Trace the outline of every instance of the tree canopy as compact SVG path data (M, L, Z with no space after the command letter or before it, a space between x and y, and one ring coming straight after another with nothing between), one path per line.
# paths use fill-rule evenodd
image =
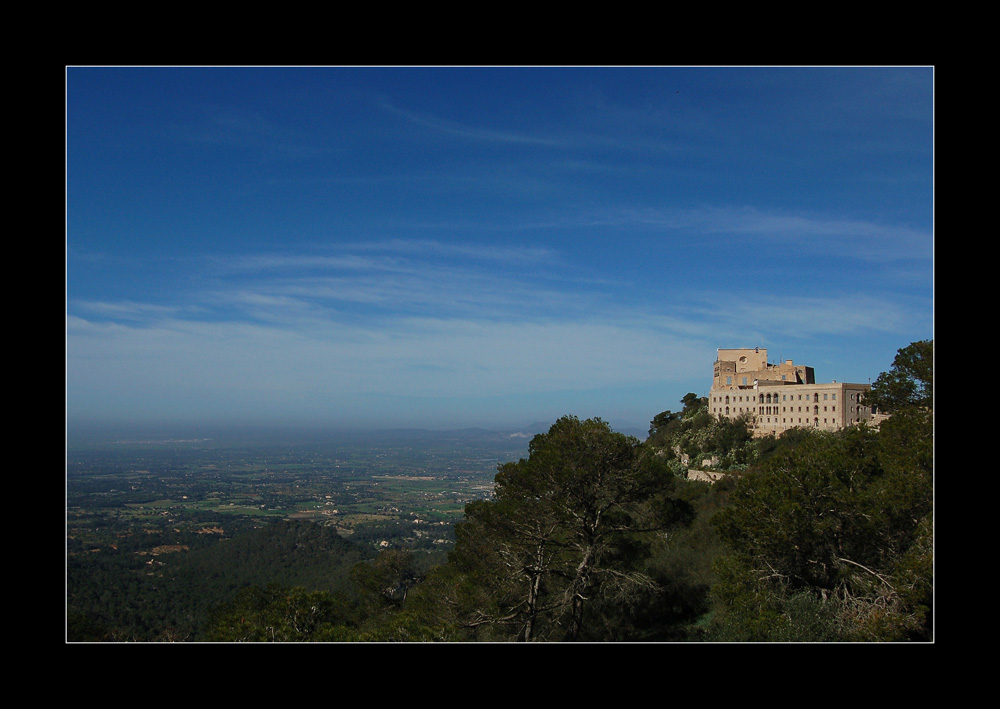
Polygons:
M868 404L875 410L882 413L893 413L907 408L916 407L933 409L933 339L914 342L898 351L894 359L892 367L888 372L883 372L872 385L871 391L867 398Z
M530 641L540 639L577 640L587 638L588 616L599 617L609 604L624 604L656 585L641 569L647 548L641 534L663 527L679 512L662 495L670 479L641 464L638 440L613 431L600 419L581 420L567 415L530 442L528 459L501 465L495 480L495 499L468 504L465 521L456 529L457 544L450 559L473 580L478 596L467 624L483 628L490 637Z
M867 426L851 427L834 433L813 431L778 449L738 480L727 507L716 514L715 525L731 551L719 560L720 582L712 589L718 612L714 630L716 639L763 640L926 640L932 636L933 543L933 417L926 405L930 402L932 375L928 368L930 343L915 343L899 351L893 372L880 376L882 401L890 401L895 413L876 430Z

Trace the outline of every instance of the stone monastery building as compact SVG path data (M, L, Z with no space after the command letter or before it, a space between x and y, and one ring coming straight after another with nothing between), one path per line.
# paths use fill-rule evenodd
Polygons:
M827 383L816 384L813 367L794 365L791 359L779 364L768 364L766 348L720 349L714 367L713 383L709 395L709 411L713 416L732 419L748 414L752 417L754 436L777 435L793 427L809 427L832 431L863 422L871 422L871 409L863 404L863 397L871 388L869 384Z

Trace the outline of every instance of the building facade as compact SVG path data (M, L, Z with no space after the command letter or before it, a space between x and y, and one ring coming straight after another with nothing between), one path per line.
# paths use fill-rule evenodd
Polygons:
M709 396L709 412L716 417L732 419L747 416L752 425L754 436L779 435L790 428L805 427L832 431L872 420L870 409L864 405L864 396L871 389L869 384L829 383L816 383L813 368L794 364L791 359L777 364L768 363L766 348L720 349L714 367L713 381Z

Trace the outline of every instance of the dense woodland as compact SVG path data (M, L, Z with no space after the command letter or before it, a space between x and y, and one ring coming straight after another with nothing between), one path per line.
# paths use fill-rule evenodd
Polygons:
M282 521L247 531L227 542L191 549L152 585L116 566L67 560L67 637L69 641L490 641L925 642L933 640L933 341L920 341L900 349L890 369L874 382L868 404L891 416L877 429L863 425L832 433L797 428L779 437L752 438L745 421L719 421L708 415L706 399L688 393L680 411L656 414L645 442L616 432L600 419L561 418L531 441L527 457L498 466L492 498L468 503L449 554L431 558L403 548L375 552L317 523ZM726 475L714 485L687 479L687 462L709 459Z

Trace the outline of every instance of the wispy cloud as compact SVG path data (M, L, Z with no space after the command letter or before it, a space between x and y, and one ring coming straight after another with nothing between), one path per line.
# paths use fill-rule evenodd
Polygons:
M178 307L128 301L109 302L89 300L74 300L73 305L80 310L105 319L137 321L141 320L158 319L178 315L182 310Z
M731 303L724 309L700 309L700 319L707 324L711 323L716 332L767 332L773 337L783 337L790 340L807 337L828 337L880 333L899 334L914 330L925 316L926 303L916 303L909 309L897 299L880 298L876 295L863 295L848 290L826 297L769 296L756 295Z
M340 305L366 306L361 316L383 322L388 318L436 313L451 317L483 317L491 320L542 317L555 313L571 314L593 306L591 295L600 285L586 278L574 284L566 275L564 258L553 250L535 247L521 248L421 240L414 241L390 240L337 246L335 255L272 253L211 260L211 286L189 296L199 299L206 307L221 306L230 312L242 310L256 318L277 319L267 311L280 312L280 317L314 317Z
M249 150L259 155L267 155L296 160L329 154L336 146L330 142L317 141L315 135L307 134L285 122L267 116L259 110L220 109L216 107L204 107L196 110L182 122L174 123L171 133L172 139L187 144L213 149Z
M646 381L657 369L664 351L672 352L673 368L660 376L684 377L703 364L704 353L667 333L604 322L491 323L455 319L418 318L399 320L391 330L335 323L306 332L261 325L167 321L151 328L118 327L102 328L74 319L69 361L71 404L100 392L123 410L142 406L141 397L153 396L175 408L190 400L205 408L237 410L266 402L277 408L303 405L302 397L325 397L332 412L344 401L403 393L415 397L497 397L581 389L596 389Z
M615 302L584 290L572 291L491 275L484 268L451 266L404 273L373 270L335 276L302 276L280 269L276 274L265 268L222 288L187 295L198 307L152 307L137 303L94 303L67 319L68 406L85 401L90 414L99 415L102 400L117 416L140 410L153 398L163 413L239 416L264 408L270 416L365 417L386 423L378 407L403 393L412 400L452 402L475 399L481 411L490 400L550 395L553 401L575 401L569 392L637 388L652 380L692 389L704 379L715 347L767 338L786 344L814 339L901 332L918 319L899 304L851 294L827 298L745 297L724 307L697 287L673 293L672 298L640 307ZM641 403L652 410L671 403Z
M479 260L516 264L535 263L554 257L557 253L551 249L543 247L507 247L490 244L446 243L434 240L418 240L390 239L382 241L360 242L345 245L344 248L358 250L420 255L439 255L455 257L466 257Z
M682 214L680 218L708 232L748 235L804 249L811 252L846 253L855 258L871 261L922 260L932 258L932 234L901 225L882 224L858 219L846 219L806 215L768 212L751 208L724 208Z
M244 255L213 259L222 271L252 273L279 272L380 271L385 272L410 271L412 267L394 260L368 258L349 253L344 253L337 255L273 253Z
M619 227L656 229L668 234L685 234L698 238L745 237L759 243L784 246L813 255L838 255L869 262L929 260L933 257L933 234L904 225L854 219L735 206L706 206L695 208L651 208L626 208L616 207L587 211L536 224L535 228Z
M411 123L448 136L482 142L538 146L559 147L563 143L557 139L528 135L521 133L484 128L466 125L459 122L447 120L427 113L420 113L399 108L388 99L383 97L378 103L385 111L401 117Z

